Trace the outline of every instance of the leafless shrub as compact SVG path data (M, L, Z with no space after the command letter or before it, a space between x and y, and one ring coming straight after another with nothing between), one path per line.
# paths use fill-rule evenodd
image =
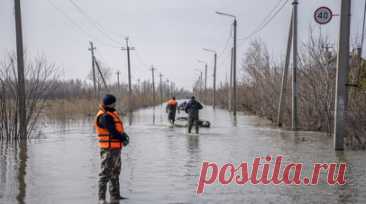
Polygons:
M39 58L32 60L27 60L27 64L25 68L26 88L26 123L28 136L32 133L42 111L45 103L51 92L55 87L54 79L56 78L56 69L54 65L50 64L43 58ZM14 57L10 56L7 60L3 61L0 65L0 105L1 109L0 114L0 139L19 139L19 121L17 107L18 96L17 89L17 71Z
M335 95L336 73L336 51L328 46L330 44L327 37L321 35L316 37L311 30L308 40L302 45L299 56L299 63L297 75L298 83L298 102L299 128L303 130L322 131L332 134L334 126L334 111ZM250 45L246 53L243 57L242 69L243 73L238 88L238 101L239 109L249 111L259 116L267 118L272 121L276 119L280 89L282 71L284 63L276 64L271 62L271 58L264 43L258 40L254 40ZM365 60L361 60L359 56L350 58L351 65L349 79L349 83L354 85L348 88L349 94L348 101L347 122L346 126L347 132L347 144L354 147L359 146L365 149L366 145L366 65ZM286 127L290 127L291 117L291 68L290 66L285 97L285 104L282 124ZM225 86L218 91L218 101L223 107L227 107L228 86Z

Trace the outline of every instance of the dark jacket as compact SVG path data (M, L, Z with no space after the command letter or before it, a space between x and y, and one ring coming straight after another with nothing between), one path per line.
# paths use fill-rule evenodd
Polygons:
M189 117L190 117L197 120L199 119L199 109L200 111L203 107L198 101L194 100L191 99L186 105L185 108L185 112L188 113Z
M118 132L117 131L115 127L113 117L105 113L106 114L104 114L98 118L98 123L99 127L104 128L106 128L111 134L111 135L114 139L118 139L121 140L126 146L128 143L128 136L126 133L122 133L122 134ZM110 112L114 112L116 110L113 108L105 108L105 110Z

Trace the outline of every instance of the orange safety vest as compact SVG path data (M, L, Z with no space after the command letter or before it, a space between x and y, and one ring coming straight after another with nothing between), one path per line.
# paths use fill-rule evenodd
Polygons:
M108 129L99 127L98 124L98 118L106 113L106 114L110 115L113 119L116 131L122 134L124 132L124 128L123 123L117 111L113 112L105 111L104 108L100 108L96 116L95 126L96 128L97 138L99 141L99 147L105 149L111 148L112 149L120 149L123 147L123 143L118 139L113 139Z
M175 107L177 105L177 101L172 99L171 99L166 103L170 106Z

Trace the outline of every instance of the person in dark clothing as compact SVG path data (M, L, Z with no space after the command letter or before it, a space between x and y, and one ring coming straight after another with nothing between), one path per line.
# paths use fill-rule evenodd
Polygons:
M190 101L186 104L185 108L185 112L188 113L188 133L192 133L191 132L193 125L195 126L195 130L198 135L199 131L199 110L200 110L204 107L194 98L196 97L192 96Z
M177 109L179 110L177 111L184 111L187 104L187 101L183 101L185 102L180 103Z
M95 124L97 136L100 149L101 165L101 171L99 175L99 191L98 195L100 203L106 203L105 199L106 197L107 185L109 182L109 190L111 199L111 203L119 203L119 199L125 199L120 194L119 176L121 169L121 149L129 144L129 136L125 132L124 128L123 123L118 113L115 109L115 105L116 99L113 95L107 95L103 98L103 102L100 106L97 114Z
M168 119L171 124L174 125L175 122L176 112L178 104L175 97L171 97L173 98L171 99L167 102L166 111L168 114Z

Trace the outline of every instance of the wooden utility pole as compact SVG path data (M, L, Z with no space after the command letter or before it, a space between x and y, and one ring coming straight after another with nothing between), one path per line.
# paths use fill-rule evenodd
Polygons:
M203 84L203 73L204 72L200 71L200 86L201 94L202 96Z
M102 72L99 64L95 57L94 56L94 61L100 76L102 80L104 86L107 91L108 89L108 87L105 79Z
M128 40L130 39L126 38L125 37L126 46L124 49L122 46L121 50L126 50L127 52L127 56L128 72L128 111L131 112L132 112L132 92L131 75L131 71L130 54L130 50L134 50L134 47L129 47Z
M155 95L155 82L154 73L155 69L152 65L151 69L152 75L152 85L153 99L153 104L154 106L156 101L155 98L156 98Z
M297 71L298 51L297 31L298 29L298 0L294 0L293 3L293 60L292 81L292 130L297 131L298 120L297 101L298 90L297 87Z
M204 84L205 88L205 95L207 92L207 74L208 68L206 63L205 66L205 86Z
M120 80L119 75L120 77L120 72L118 71L116 72L117 76L117 85L118 91L120 88Z
M281 88L280 97L278 107L277 121L277 125L281 127L282 125L283 108L284 104L284 97L286 93L286 89L288 73L288 70L290 62L291 49L293 33L293 14L292 14L290 22L288 39L287 46L285 64L285 66L283 70Z
M175 95L175 83L172 81L170 82L171 86L170 88L172 97Z
M160 102L162 106L163 103L163 92L162 79L163 75L160 73L159 75L160 79L159 83L160 97Z
M342 0L341 3L340 26L338 47L337 68L336 94L335 103L335 111L334 116L335 120L334 131L334 146L335 150L344 150L345 121L347 112L347 88L346 86L349 66L350 30L351 3L351 0Z
M96 80L95 63L94 49L95 51L96 49L96 47L94 47L93 42L90 41L89 44L90 42L90 48L88 49L91 53L92 63L92 76L93 74L92 78L93 80L94 96L95 98L98 102L98 96L97 91Z
M167 86L166 84L167 88L167 93L168 97L171 97L170 86L170 84L169 79L166 79L166 82Z
M18 88L17 86L18 92L18 103L19 127L19 135L21 139L26 139L27 137L26 105L25 88L24 62L23 38L22 33L22 28L21 9L20 0L15 0L14 2L15 14L15 20L16 36L17 56Z
M233 56L233 115L236 116L237 114L237 82L236 71L237 49L237 45L236 47L237 41L237 21L235 17L233 24L234 29L233 30L234 34Z
M138 88L137 89L139 94L141 91L141 80L139 79L137 79L138 83Z

